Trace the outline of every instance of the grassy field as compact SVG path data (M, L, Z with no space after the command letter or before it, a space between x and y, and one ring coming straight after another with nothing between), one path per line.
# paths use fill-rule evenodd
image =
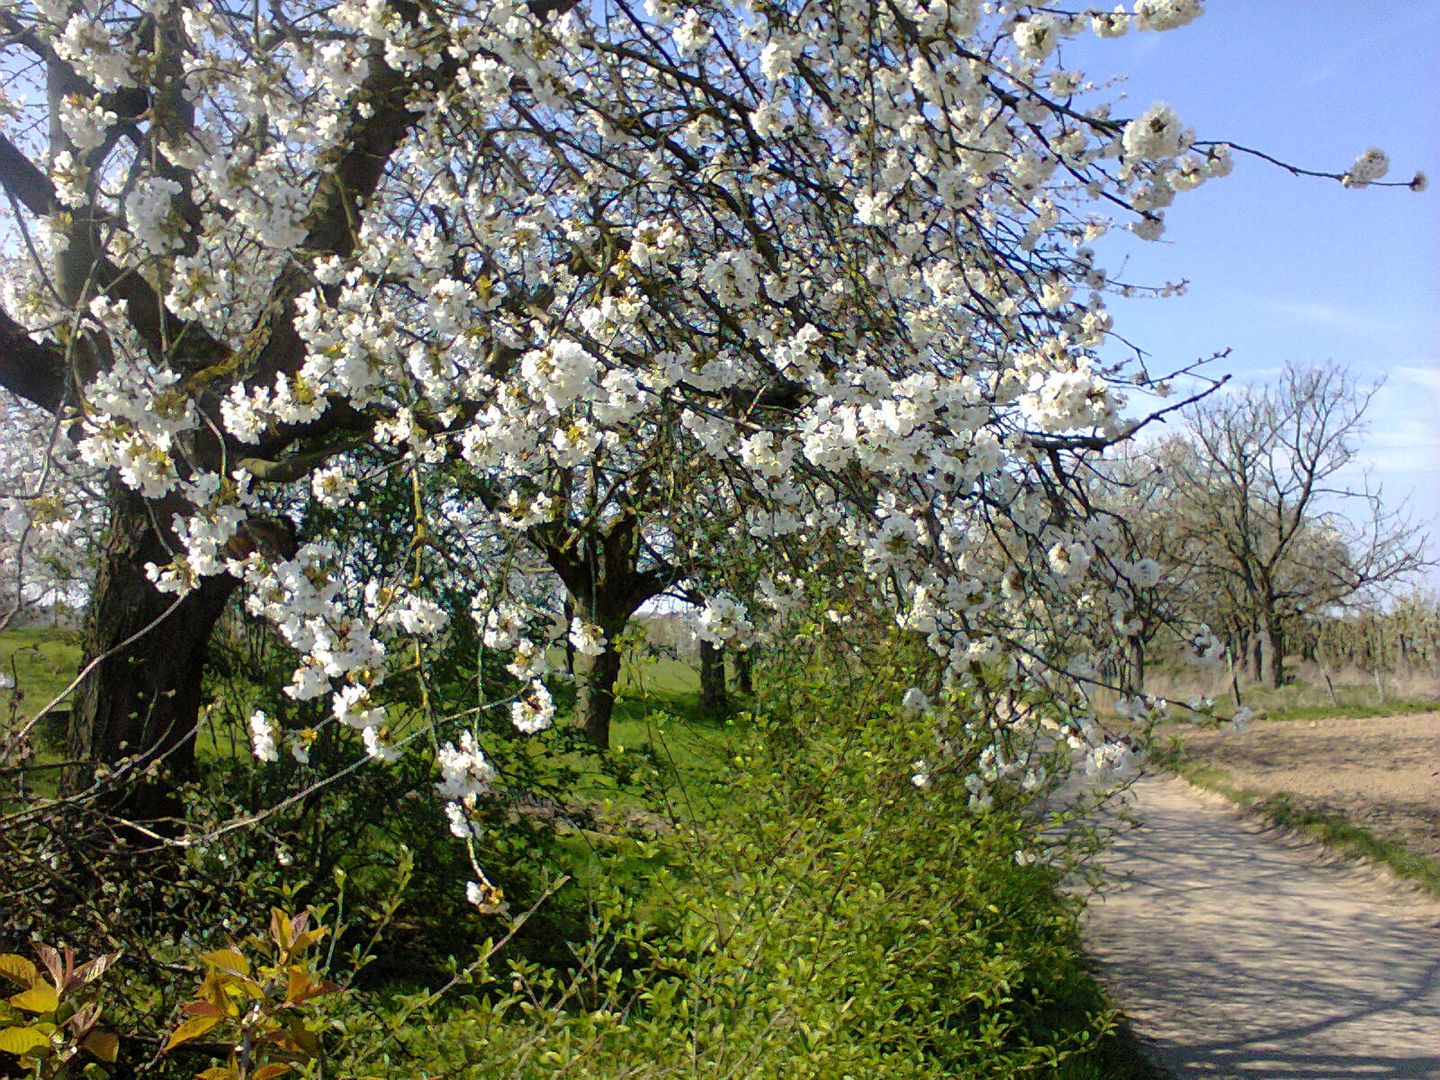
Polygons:
M1146 690L1180 705L1197 699L1213 701L1216 713L1227 715L1241 704L1272 719L1314 719L1340 716L1363 717L1440 709L1440 681L1435 672L1420 669L1375 673L1356 669L1328 670L1308 662L1294 661L1289 665L1286 686L1275 688L1241 677L1236 684L1228 667L1201 668L1167 664L1147 673ZM1109 708L1110 694L1098 694L1096 707ZM1183 715L1183 707L1173 711Z
M63 690L74 678L80 663L80 649L78 635L71 631L46 628L11 629L0 636L0 669L13 680L16 689L21 696L21 713L29 713L43 706Z

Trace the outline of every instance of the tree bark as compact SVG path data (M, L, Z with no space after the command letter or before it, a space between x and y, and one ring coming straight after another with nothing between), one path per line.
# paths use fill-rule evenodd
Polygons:
M178 784L194 775L196 730L206 646L236 582L226 575L204 578L198 588L182 598L158 592L143 572L146 562L167 563L170 557L157 533L147 500L111 481L109 525L84 626L82 669L98 659L99 663L77 686L67 731L67 758L80 764L68 768L62 778L63 789L72 794L91 786L97 764L113 768L128 759L125 777L101 795L107 809L131 820L150 821L175 816L179 809Z
M1144 641L1138 634L1130 637L1127 660L1124 666L1125 678L1122 687L1127 693L1134 694L1142 693L1144 689L1146 668L1146 649Z
M1261 680L1268 686L1278 689L1284 685L1285 675L1284 637L1282 629L1273 622L1266 625L1258 643L1261 656Z
M728 697L726 691L724 650L720 647L703 640L699 643L700 667L700 696L699 703L702 713L713 718L723 718L728 712Z
M753 683L753 654L751 649L732 652L735 688L739 694L750 695L754 694Z
M673 574L667 570L640 571L641 538L640 521L627 513L609 522L603 529L576 537L564 523L551 523L531 530L530 538L561 579L567 589L566 612L600 628L606 639L606 648L600 656L587 656L576 651L573 658L576 687L575 719L594 745L603 750L610 746L609 731L621 661L615 642L636 610L673 583Z
M616 689L622 658L611 637L607 642L604 652L597 656L579 652L575 652L576 717L591 743L603 751L610 747L610 730L616 697Z

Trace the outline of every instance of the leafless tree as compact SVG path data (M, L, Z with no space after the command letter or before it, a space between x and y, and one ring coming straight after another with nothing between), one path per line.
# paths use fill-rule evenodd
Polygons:
M1353 602L1375 590L1407 578L1425 566L1424 539L1401 508L1386 507L1378 490L1348 478L1357 465L1366 412L1380 384L1361 384L1342 366L1289 367L1274 384L1209 399L1189 412L1183 452L1175 454L1173 494L1179 503L1187 563L1203 577L1210 600L1229 609L1219 614L1233 648L1265 683L1277 687L1284 683L1286 636L1301 617Z

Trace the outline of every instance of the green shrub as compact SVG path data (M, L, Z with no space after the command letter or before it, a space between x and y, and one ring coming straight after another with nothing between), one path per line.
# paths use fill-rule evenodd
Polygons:
M1054 870L1017 862L1027 831L1017 813L972 814L959 791L916 789L909 764L923 748L915 727L883 707L859 724L795 718L755 727L734 762L732 801L712 820L639 845L654 870L643 894L607 888L603 879L590 890L591 929L565 970L518 961L484 968L470 997L434 1006L431 998L398 1000L348 1017L350 1071L375 1075L519 1077L555 1075L825 1077L1128 1075L1104 1056L1120 1052L1109 1035L1115 1023L1087 971L1076 933L1076 903L1057 892Z

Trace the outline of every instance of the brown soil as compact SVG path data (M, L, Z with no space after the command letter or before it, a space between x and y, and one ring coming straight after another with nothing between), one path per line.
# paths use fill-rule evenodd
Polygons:
M1189 730L1182 737L1187 759L1226 770L1238 786L1266 794L1287 792L1308 809L1333 813L1420 854L1440 858L1440 712L1360 719L1347 718L1258 722L1243 732Z

